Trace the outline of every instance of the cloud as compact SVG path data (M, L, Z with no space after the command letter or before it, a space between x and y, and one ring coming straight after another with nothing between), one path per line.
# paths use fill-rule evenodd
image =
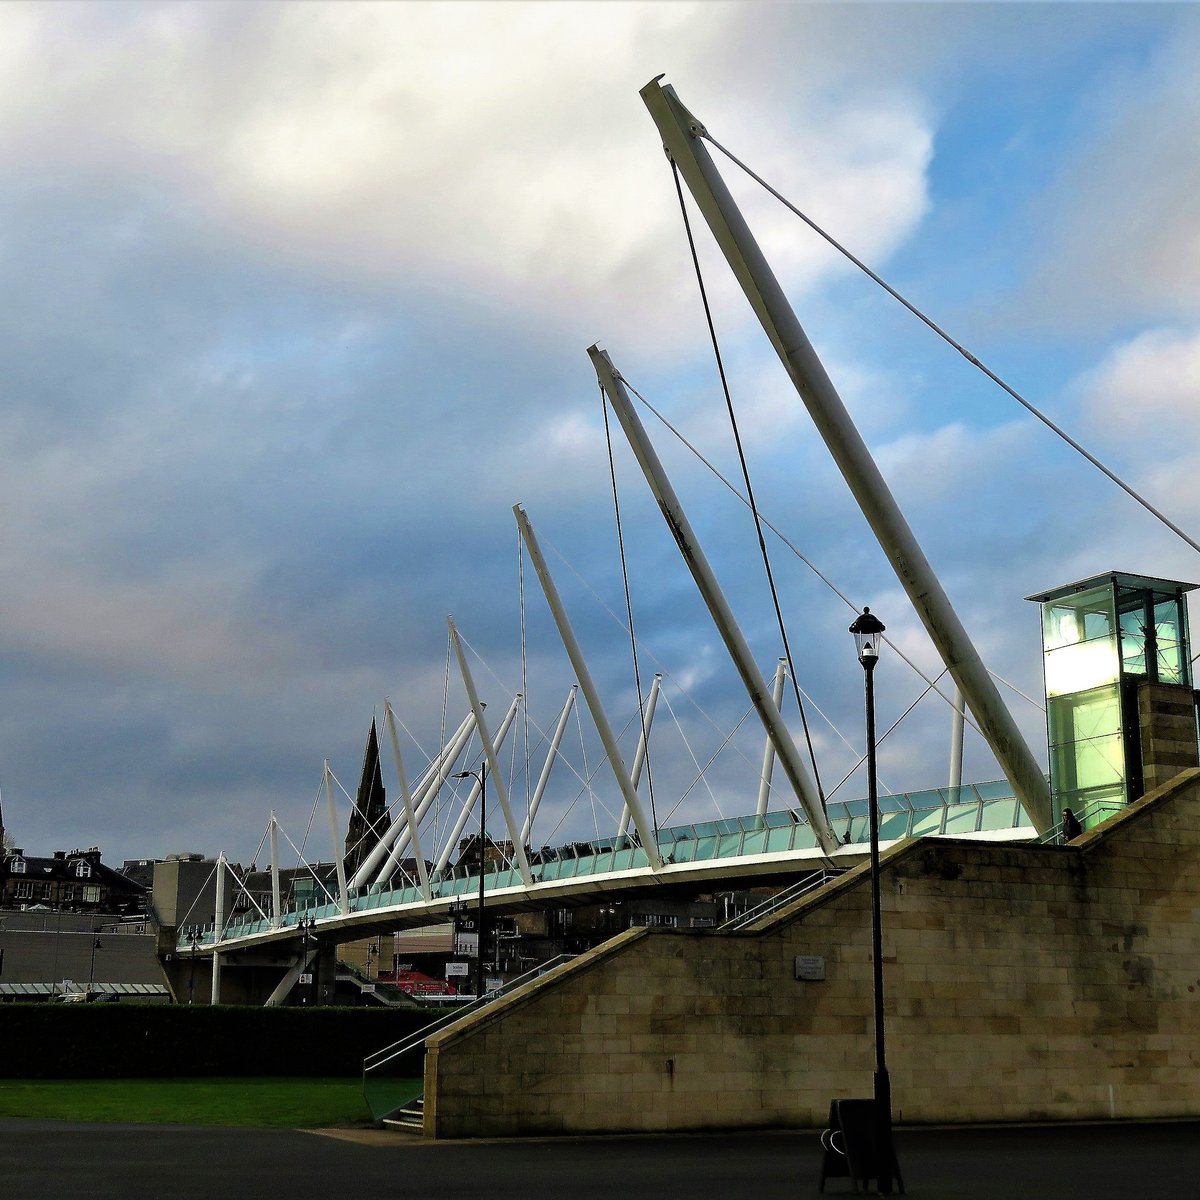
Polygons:
M1091 133L1077 144L1044 196L1035 201L1031 217L1038 254L1026 294L1039 323L1080 328L1097 319L1110 323L1193 319L1200 310L1200 217L1191 199L1200 188L1200 162L1194 152L1195 131L1200 122L1200 81L1194 68L1200 49L1200 32L1192 12L1179 8L1173 32L1140 61L1126 60L1118 71L1100 80L1081 116Z
M945 201L933 188L949 94L992 111L969 66L989 59L992 10L759 4L211 4L0 7L0 261L12 286L0 323L6 378L0 441L8 515L0 561L10 582L3 645L5 802L30 847L63 837L138 854L253 844L271 805L303 824L325 754L352 780L371 709L385 693L427 747L440 723L448 610L496 673L477 672L493 706L526 681L541 722L562 703L570 673L525 563L529 638L522 661L513 502L517 501L617 613L623 608L600 409L584 347L600 339L621 369L732 475L736 470L668 168L636 90L661 70L720 139L875 266L890 263ZM723 165L789 295L802 300L835 378L970 612L1005 652L1018 643L1004 603L1016 576L1064 561L1059 529L1007 515L1003 463L1018 462L1012 493L1041 495L1051 474L1018 429L922 407L927 374L848 293L847 265L773 201ZM706 232L697 237L762 508L857 597L891 606L892 579ZM747 704L651 500L618 440L617 462L638 630L675 678L688 681L715 722L680 714L702 763ZM746 514L647 421L761 662L771 665L779 642ZM857 676L846 674L845 612L782 552L776 562L786 613L803 645L805 685L845 729L861 727ZM567 570L551 564L617 723L634 709L627 640ZM742 757L722 758L713 788L730 808L748 804L745 765L761 758L761 731L743 727ZM691 756L681 745L663 754L662 795L690 781ZM937 718L905 760L945 740ZM1006 64L1024 53L1030 35L1009 33ZM452 679L449 720L463 711Z
M636 90L667 60L685 89L694 62L712 70L702 95L730 85L741 71L719 51L729 31L755 25L763 11L726 5L495 4L183 5L99 6L69 23L27 7L10 14L9 86L0 147L11 168L99 188L130 176L162 190L184 211L249 256L367 287L461 289L478 302L520 307L534 320L560 323L571 308L596 335L672 337L690 297L679 267L683 245L670 182ZM774 145L766 170L839 218L841 230L873 253L886 254L922 215L931 139L927 123L906 97L894 93L847 107L802 90L803 105L790 111L788 157L805 165L788 179L779 145L751 124L742 129L749 150ZM841 266L791 220L772 211L763 239L790 281L805 288Z

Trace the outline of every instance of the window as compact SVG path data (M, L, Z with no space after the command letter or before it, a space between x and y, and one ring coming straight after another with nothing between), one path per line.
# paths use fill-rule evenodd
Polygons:
M32 897L33 891L33 886L31 882L26 880L18 882L15 893L16 899L28 899Z
M83 899L85 903L98 903L100 899L100 888L97 886L87 886L83 888Z
M75 864L75 874L77 878L90 878L92 873L90 865L86 862L80 861Z
M12 863L12 874L25 874L27 870L27 862L22 858L15 858Z
M77 896L77 886L70 884L63 884L61 891L61 897L64 902L72 902L76 900Z

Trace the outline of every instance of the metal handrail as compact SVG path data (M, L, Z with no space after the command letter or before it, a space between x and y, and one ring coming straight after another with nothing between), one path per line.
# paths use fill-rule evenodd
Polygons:
M466 1012L476 1011L558 966L573 959L576 955L562 954L526 972L485 996L477 999L464 1010L459 1010L443 1015L409 1036L366 1057L363 1066L364 1084L366 1075L403 1054L413 1050L442 1028L454 1022Z
M845 870L823 870L814 878L806 878L786 889L768 898L758 905L732 918L717 928L722 932L734 932L745 928L803 895L815 890L835 878L845 873Z
M1079 813L1075 814L1077 819L1085 832L1087 831L1087 822L1102 814L1103 820L1127 806L1118 801L1100 799L1092 802ZM1037 839L1039 844L1052 845L1063 843L1063 823L1061 820Z

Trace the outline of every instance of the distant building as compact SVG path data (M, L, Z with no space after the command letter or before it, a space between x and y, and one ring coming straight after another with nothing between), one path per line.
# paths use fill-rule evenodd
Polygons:
M85 850L55 851L51 857L27 855L22 847L13 847L5 852L0 862L0 908L80 912L133 916L145 913L148 889L102 863L100 850L95 846Z

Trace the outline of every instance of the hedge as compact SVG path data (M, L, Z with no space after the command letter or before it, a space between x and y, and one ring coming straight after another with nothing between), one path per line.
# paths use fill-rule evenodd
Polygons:
M6 1004L0 1007L0 1078L156 1078L296 1076L335 1078L359 1076L364 1056L413 1034L437 1015L404 1009L188 1006Z

